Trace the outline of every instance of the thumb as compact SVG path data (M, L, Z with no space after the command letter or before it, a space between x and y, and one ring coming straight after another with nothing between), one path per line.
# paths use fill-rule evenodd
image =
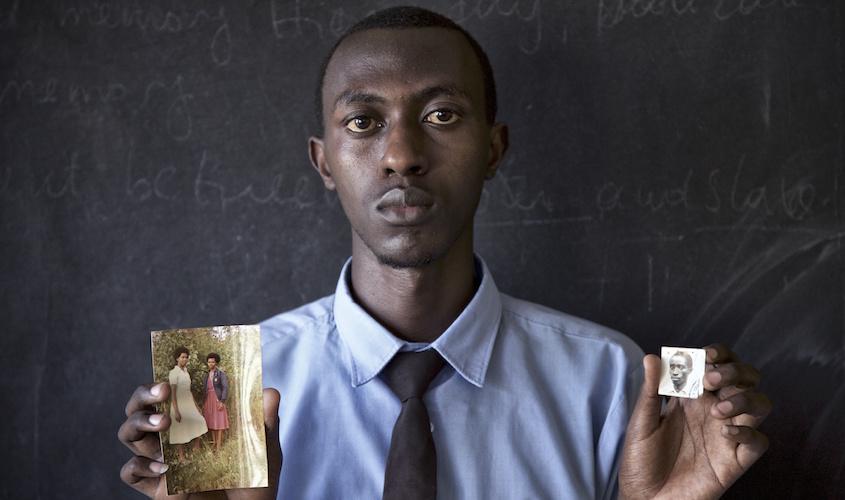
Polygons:
M278 413L280 401L280 393L275 389L269 388L263 390L263 402L264 420L265 426L271 429L275 429L278 425L279 420Z
M659 425L663 399L658 393L658 389L660 374L660 358L653 354L648 354L643 358L644 376L644 381L628 425L628 435L635 440L644 439L657 429Z
M269 475L268 473L269 487L269 491L272 492L271 498L276 498L275 493L278 489L283 460L283 456L279 439L279 417L280 393L275 389L269 388L263 390L263 404L265 427L265 432L267 444Z

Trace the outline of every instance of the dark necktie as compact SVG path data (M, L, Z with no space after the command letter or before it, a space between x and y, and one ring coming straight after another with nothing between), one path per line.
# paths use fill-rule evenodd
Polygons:
M422 398L432 380L446 363L443 359L433 348L425 351L399 353L383 370L383 376L394 393L402 403L401 411L394 427L386 467L383 500L395 500L435 499L436 493L436 457L428 413Z

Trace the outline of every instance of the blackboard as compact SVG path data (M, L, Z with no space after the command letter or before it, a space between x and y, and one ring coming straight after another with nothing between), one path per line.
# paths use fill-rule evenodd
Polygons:
M776 409L763 428L771 438L771 451L730 491L729 498L842 497L845 490L845 252L843 248L842 5L834 0L440 0L425 5L454 18L474 34L490 54L500 89L500 118L510 123L512 146L497 177L486 185L476 221L476 245L503 291L604 323L631 336L647 351L658 352L660 345L699 345L722 340L760 368ZM4 322L0 343L5 363L2 498L131 498L137 495L119 481L118 470L130 455L115 438L125 403L135 386L150 379L149 330L253 322L332 292L339 269L349 252L349 231L335 196L325 192L307 157L306 138L317 131L311 102L318 64L340 32L370 11L395 2L264 0L254 2L69 0L61 2L0 0L0 293Z

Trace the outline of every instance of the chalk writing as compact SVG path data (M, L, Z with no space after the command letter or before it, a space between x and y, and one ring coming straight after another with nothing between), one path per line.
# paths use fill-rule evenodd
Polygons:
M126 97L127 91L125 86L119 83L109 83L104 86L77 84L79 83L70 83L68 93L68 102L73 105L89 104L95 101L104 104L111 104L116 102L123 101Z
M231 59L232 45L228 21L223 6L219 8L217 15L211 15L204 8L190 13L184 8L179 12L172 10L163 10L154 6L129 6L95 1L86 4L81 2L74 6L60 6L58 14L58 23L60 27L84 25L109 29L138 29L146 36L154 34L175 34L197 30L204 24L212 22L216 29L209 45L209 49L213 62L219 66L227 64Z
M34 198L43 194L52 199L58 199L67 196L79 197L79 193L76 182L77 174L80 168L77 162L78 153L74 152L71 156L71 161L69 166L62 168L63 179L59 178L57 183L54 177L55 172L51 171L46 174L43 179L36 180L35 173L32 177L30 187L30 193Z
M619 24L627 17L641 18L647 15L660 16L671 14L679 16L696 12L696 0L599 0L598 13L598 33L600 37L604 28L612 28Z
M627 19L639 19L647 16L656 17L678 17L706 12L716 20L725 21L737 15L749 16L762 10L780 6L784 8L802 7L798 0L718 0L714 3L710 0L598 0L597 34L600 38L604 31L615 27Z
M170 84L156 80L147 84L142 93L137 91L133 92L121 82L108 82L98 85L73 82L66 83L52 77L37 83L31 80L0 82L0 105L7 103L27 103L32 106L69 105L78 111L87 106L124 104L135 118L143 111L155 114L161 99L168 112L164 116L166 128L171 137L182 142L192 135L193 127L193 118L188 104L193 98L193 94L184 91L182 75L178 75ZM127 101L140 101L143 94L143 100L136 107Z
M494 178L492 189L485 188L485 190L491 197L495 196L497 201L503 205L506 209L515 209L521 211L530 211L536 208L542 208L549 212L554 211L554 204L549 198L543 190L533 193L528 193L528 178L523 175L519 175L509 176L504 172L500 170Z
M261 183L266 188L266 193L261 194L253 184L248 185L239 191L231 193L224 183L213 180L211 176L220 165L207 151L203 151L198 171L194 181L194 196L197 203L203 207L211 202L220 203L221 209L225 210L230 205L243 200L251 201L259 205L265 205L271 203L292 207L298 210L312 206L316 203L308 198L308 190L310 182L310 177L302 175L294 183L292 195L285 196L280 192L286 187L284 173L275 173L269 183Z
M766 9L777 6L781 6L785 8L798 7L802 6L798 0L718 0L713 12L715 17L720 20L726 20L731 18L738 14L746 16L753 14L762 9Z
M145 96L141 107L147 107L158 91L164 91L168 96L175 95L170 102L168 108L166 115L166 124L168 132L172 138L178 141L185 141L191 136L193 129L193 122L190 110L187 104L193 98L193 94L185 93L182 87L182 76L179 74L169 86L163 82L155 81L149 84L145 91Z
M813 213L815 205L824 203L817 203L817 189L809 177L795 181L788 181L786 175L778 176L773 183L745 188L742 177L745 159L743 155L729 184L721 181L724 174L721 169L711 169L707 174L706 196L700 196L696 200L692 194L691 183L700 182L693 169L687 172L683 180L670 188L654 189L643 184L632 189L615 182L607 182L597 192L595 202L601 216L611 212L628 212L644 208L653 213L679 208L688 211L699 209L704 209L714 214L720 213L727 208L737 213L753 212L769 217L782 214L795 221L803 220L807 215Z
M290 38L294 38L302 36L308 31L312 31L316 33L318 38L324 39L324 28L321 22L310 17L302 14L301 0L296 0L290 8L292 9L291 15L286 16L280 12L279 0L271 0L270 6L271 10L271 21L275 36L280 39ZM333 14L332 19L332 26L336 25L338 21ZM290 2L280 2L284 4L290 4Z
M730 206L735 212L759 211L768 216L773 216L780 207L789 217L795 220L801 220L812 211L812 206L816 196L816 187L808 181L802 181L787 187L785 177L780 177L779 188L772 197L771 189L766 186L757 186L745 192L740 192L739 187L744 164L743 156L737 169L730 191ZM713 170L709 176L709 182L714 201L706 207L710 211L716 213L722 203L718 193L716 178L720 170Z
M689 196L689 186L693 171L690 169L684 182L679 185L679 186L657 192L646 188L641 187L638 191L638 202L640 206L649 208L653 212L659 211L665 207L674 207L683 205L686 209L690 209Z
M343 7L331 9L319 5L306 10L301 0L290 2L279 0L270 0L270 17L274 35L279 39L291 39L303 37L313 37L323 40L341 35L360 17L347 14ZM531 55L538 50L542 41L542 17L540 0L478 0L472 1L458 0L448 9L448 15L458 23L465 23L471 19L486 20L495 16L512 18L527 24L531 30L529 39L519 42L519 49Z
M12 4L8 9L4 9L0 6L0 30L8 30L13 28L16 26L17 18L17 11L19 4L20 0L15 0Z
M525 2L518 0L494 0L484 7L487 1L481 0L470 2L459 0L450 7L448 15L458 23L463 23L472 18L484 20L493 14L505 17L511 17L527 23L532 23L532 39L527 45L520 41L519 46L522 51L528 54L534 54L539 48L542 41L542 18L539 0L532 0Z
M17 102L21 102L27 98L32 105L41 104L56 103L58 99L57 91L58 83L55 78L51 78L41 83L37 84L30 80L20 82L12 80L0 85L0 106L6 99Z
M158 199L167 200L171 200L176 198L175 194L166 192L165 185L176 172L175 168L171 166L167 166L159 170L150 178L139 176L136 178L133 168L134 160L134 144L129 149L127 156L125 175L126 182L125 187L128 196L141 201L146 200L153 196Z

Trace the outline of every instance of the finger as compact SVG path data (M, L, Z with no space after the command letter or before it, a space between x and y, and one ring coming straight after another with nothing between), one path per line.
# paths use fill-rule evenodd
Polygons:
M706 364L720 364L740 361L735 353L731 349L724 345L719 343L714 343L705 347L706 355Z
M120 472L120 476L123 482L153 499L159 489L164 487L164 481L162 476L169 467L165 464L145 458L136 456L129 460L122 468Z
M279 437L279 417L278 413L280 400L280 396L278 391L272 388L263 390L265 428L269 461L269 482L271 490L276 491L278 488L278 484L283 462L283 455L280 444Z
M161 458L161 445L158 433L168 429L171 423L170 418L166 415L145 411L137 411L130 416L121 426L118 432L118 437L134 454L153 459Z
M280 393L275 389L269 388L263 390L263 405L265 426L272 428L277 428L279 420L278 413L280 401Z
M752 365L744 363L732 362L712 367L707 370L704 379L704 388L709 391L720 391L719 398L724 399L740 392L756 388L759 384L761 379L761 375L758 369Z
M166 383L150 383L137 387L126 406L125 411L127 418L134 413L140 411L149 410L150 406L169 399L170 395L170 386Z
M660 374L660 358L652 354L648 354L643 359L644 374L645 378L628 426L628 433L635 439L643 439L655 431L659 424L663 399L658 393L658 389Z
M754 464L767 450L769 446L768 438L763 434L755 429L749 427L726 425L722 427L722 434L725 438L738 444L736 451L737 462L746 470Z
M711 415L716 418L721 419L735 418L734 424L752 427L757 427L770 413L772 409L772 403L770 398L765 394L753 392L739 394L725 400L715 403L711 408Z

